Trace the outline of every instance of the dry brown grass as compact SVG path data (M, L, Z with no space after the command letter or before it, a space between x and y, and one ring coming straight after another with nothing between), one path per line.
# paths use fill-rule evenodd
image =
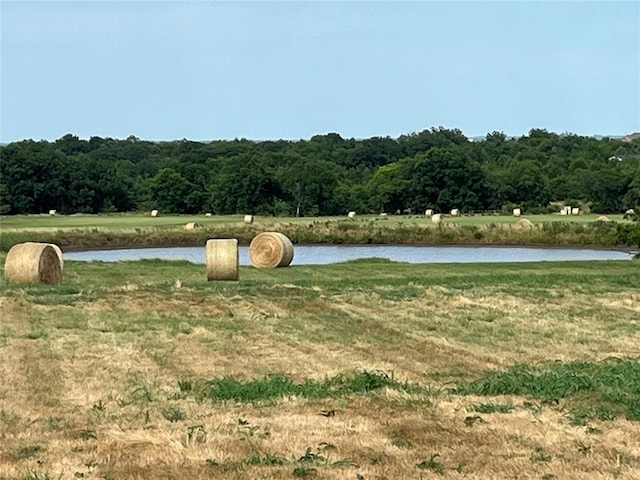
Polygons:
M533 224L529 219L523 218L513 224L512 227L514 229L521 229L519 230L525 229L525 230L533 228Z
M331 284L277 283L270 288L246 293L219 288L213 291L173 284L167 291L130 278L69 305L40 302L26 290L16 289L0 298L0 478L80 478L147 479L151 478L292 479L296 468L305 466L308 478L341 479L461 478L468 479L636 479L640 462L640 423L621 420L589 422L589 427L570 425L564 403L547 405L522 397L485 398L451 395L445 388L458 371L467 374L518 363L548 360L597 359L640 355L638 329L625 329L638 323L640 290L589 292L552 288L542 296L509 294L501 284L461 289L417 285L330 289ZM228 375L247 380L282 371L297 380L317 379L359 369L393 371L396 377L430 387L431 393L408 393L387 389L373 395L321 399L287 398L261 404L202 401L181 393L177 383L184 379L208 379ZM511 413L475 414L470 407L487 401L513 404ZM308 448L325 459L310 463L298 462ZM284 466L263 461L269 455L285 460ZM170 422L167 412L181 412L184 417ZM413 295L397 295L414 288Z

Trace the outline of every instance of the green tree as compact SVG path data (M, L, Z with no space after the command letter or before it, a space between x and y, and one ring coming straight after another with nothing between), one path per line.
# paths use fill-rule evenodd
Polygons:
M214 163L214 169L215 175L212 179L209 191L209 204L213 210L221 214L244 213L273 215L274 211L275 200L281 195L280 185L275 180L273 175L265 166L266 162L264 158L248 154L241 155L223 159Z
M415 211L420 211L427 207L433 207L440 211L447 211L456 208L466 211L470 211L483 208L486 195L485 178L478 164L472 160L466 148L449 147L445 148L433 147L425 154L420 154L402 160L403 176L408 185L407 190L410 208Z
M0 215L4 215L10 213L12 208L11 196L8 188L5 183L0 182Z
M204 193L196 190L194 185L182 177L179 173L172 169L168 168L162 168L149 182L149 191L151 200L155 202L156 208L162 211L174 213L196 213L202 209L202 205L206 197Z
M622 199L621 206L623 210L634 209L640 207L640 161L639 165L636 169L634 174ZM638 213L640 216L640 210Z
M407 189L410 183L405 177L402 166L398 161L378 168L371 179L368 183L367 187L369 194L369 203L373 211L384 212L393 212L404 209L407 203Z
M584 189L588 200L593 203L592 209L597 212L602 213L614 213L622 210L622 200L627 188L628 180L623 177L620 170L616 165L603 165L601 168L590 170L584 179L585 183Z
M510 197L506 200L512 203L520 205L528 209L538 206L546 206L551 199L547 178L543 174L541 169L534 161L514 161L510 164L509 175L507 181L510 186Z
M338 184L338 168L334 163L324 160L316 160L301 159L283 169L279 177L285 195L291 199L297 216L332 215L342 213L335 201L334 194Z

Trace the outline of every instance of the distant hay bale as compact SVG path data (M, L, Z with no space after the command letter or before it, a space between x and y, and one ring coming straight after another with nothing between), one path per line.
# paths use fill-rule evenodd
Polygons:
M459 209L452 209L450 213L452 217L453 216L460 216L460 213Z
M529 220L525 218L523 218L514 223L514 228L519 229L523 229L527 230L533 228L533 223Z
M628 209L623 216L623 219L628 220L635 220L638 218L636 212L632 209Z
M348 214L348 218L355 218L356 216L356 212L354 211L349 211Z
M159 210L152 210L151 212L151 216L153 217L157 217L159 212L157 211Z
M387 213L383 212L378 215L381 217L387 217L388 215Z
M61 282L63 273L62 268L62 253L58 247L51 244L43 243L27 242L14 245L7 254L5 261L5 276L8 282L15 283L32 283L57 284Z
M190 222L186 224L185 223L184 229L187 230L193 230L197 229L201 227L200 224L199 224L195 222Z
M257 235L251 242L249 248L249 254L251 262L256 268L270 268L285 267L289 265L293 259L294 253L293 245L290 239L282 233L276 232L264 232Z
M252 215L245 215L243 220L245 224L253 224L254 220L254 216Z
M434 214L433 211L433 209L427 209L425 212L425 216L428 218L432 218Z
M238 239L209 239L206 244L206 257L207 281L222 280L238 280L239 276Z
M210 212L208 212L204 215L207 217L212 217L212 213Z
M521 215L521 209L519 208L514 208L513 211L513 216L518 217L522 216Z
M49 215L53 215L52 216L56 215L57 211L58 210L52 209L50 210L49 211Z
M608 222L611 220L606 216L602 215L598 217L597 216L596 221L603 222Z
M443 215L439 213L437 214L433 214L431 218L433 224L441 224L443 220L442 216Z
M571 214L572 216L579 215L580 213L580 208L578 207L573 207L571 210Z
M560 214L563 215L571 215L572 209L572 207L570 206L565 206L560 210Z

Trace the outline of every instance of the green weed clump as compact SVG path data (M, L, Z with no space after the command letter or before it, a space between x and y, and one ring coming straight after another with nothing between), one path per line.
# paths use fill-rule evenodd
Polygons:
M18 449L11 453L11 457L15 460L25 459L30 458L34 456L44 449L39 445L29 445Z
M530 396L551 403L564 399L569 399L574 406L569 415L570 419L579 419L581 424L591 417L609 421L621 415L629 420L640 421L640 358L624 358L595 362L578 361L566 362L558 362L540 366L525 364L516 365L506 371L489 371L476 381L458 384L454 391L459 394L492 396L503 395L515 395Z
M496 413L510 413L515 407L510 403L494 403L490 402L480 404L472 405L471 411L479 413L487 414Z
M416 465L417 468L425 470L430 470L438 474L442 474L445 472L445 468L443 464L436 460L440 455L438 454L433 454L427 459L422 461Z
M319 380L312 380L306 379L298 384L284 374L268 375L261 379L251 380L244 382L230 376L218 378L205 382L196 394L200 399L223 400L233 400L241 402L255 402L272 400L290 396L294 396L313 399L354 395L365 395L384 387L397 390L408 391L416 388L396 380L390 375L383 372L375 372L363 371L348 375L341 374Z

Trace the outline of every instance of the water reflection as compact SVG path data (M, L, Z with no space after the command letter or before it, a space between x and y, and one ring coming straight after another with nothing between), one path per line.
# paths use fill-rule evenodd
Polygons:
M320 245L306 246L295 245L292 265L311 265L335 263L356 259L378 257L400 262L419 263L471 263L504 262L565 261L576 260L629 260L633 257L627 253L607 250L557 248L471 246L456 246L356 245L343 246L337 245ZM179 247L97 250L77 252L65 252L65 259L85 261L99 261L112 262L122 260L152 259L185 260L195 263L205 264L204 247ZM250 265L248 247L242 245L239 249L239 260L241 265Z

